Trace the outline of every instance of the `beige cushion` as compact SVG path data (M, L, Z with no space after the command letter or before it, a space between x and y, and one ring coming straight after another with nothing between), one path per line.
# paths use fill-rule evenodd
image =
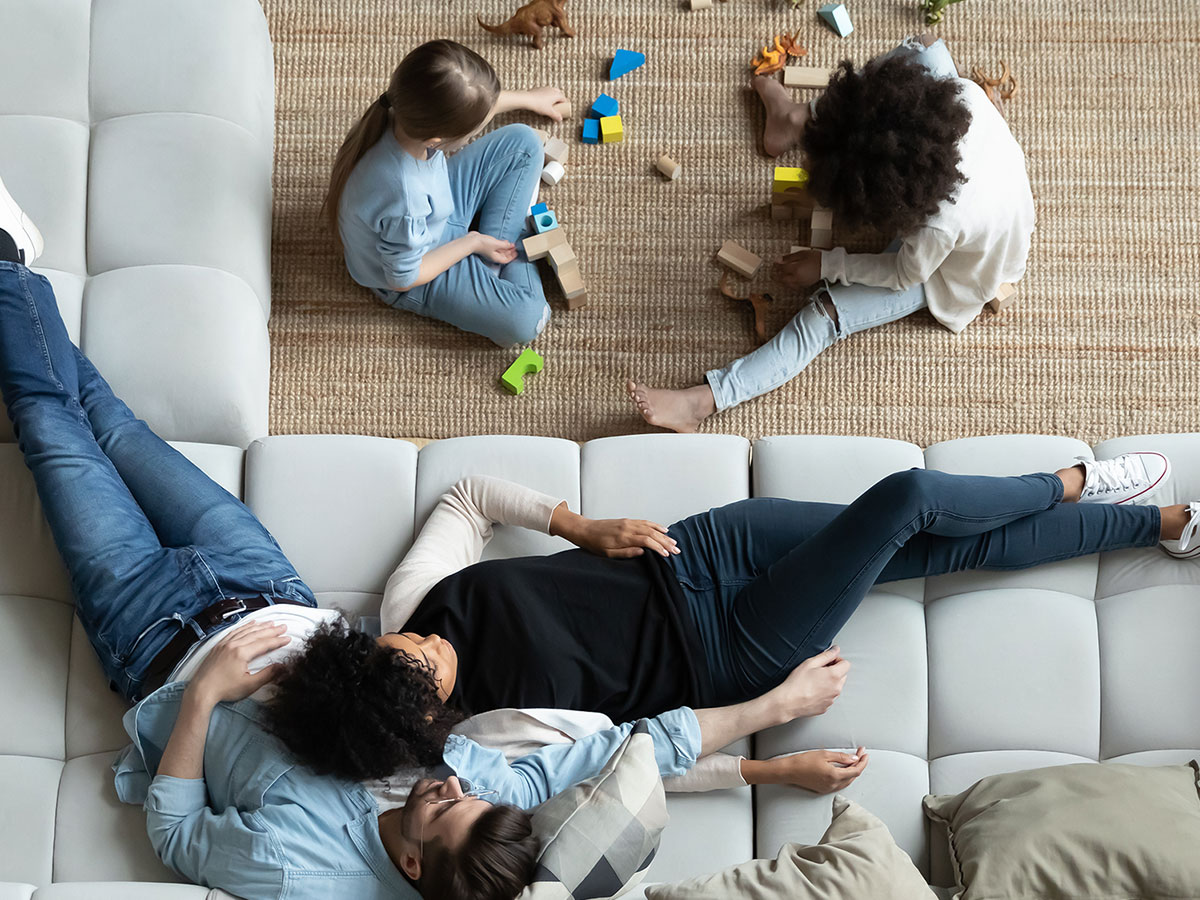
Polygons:
M817 845L786 844L774 860L757 859L710 875L670 885L657 885L645 889L648 900L803 900L935 900L935 896L908 856L897 847L887 827L867 810L839 795L833 799L833 821Z
M1195 760L1187 765L1154 767L1114 764L1077 764L986 777L959 795L925 797L926 814L949 830L950 851L961 900L1081 898L1175 898L1200 896L1200 801Z

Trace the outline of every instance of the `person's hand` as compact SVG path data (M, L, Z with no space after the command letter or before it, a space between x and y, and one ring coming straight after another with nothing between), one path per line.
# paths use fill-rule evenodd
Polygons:
M234 630L219 641L199 666L188 687L188 691L212 704L226 701L233 702L244 699L274 679L280 670L278 664L271 664L253 675L248 672L249 663L258 657L287 645L286 626L267 622L257 622Z
M637 519L584 519L580 524L578 545L594 553L612 558L628 558L642 555L646 548L665 557L679 553L676 541L668 535L668 528L650 521Z
M792 290L801 290L821 280L821 250L805 249L784 256L775 264L773 274L775 281L785 288Z
M523 104L526 109L544 116L558 122L571 115L571 105L565 95L560 89L547 86L524 92Z
M774 691L782 705L784 718L788 720L804 716L817 716L827 711L842 691L851 665L849 661L840 657L840 649L837 645L800 663Z
M824 750L810 751L772 760L772 764L777 764L780 782L794 785L821 794L826 794L841 791L862 774L868 764L869 756L863 747L858 747L855 754Z
M495 238L491 236L476 232L471 232L476 241L476 248L475 253L488 261L500 264L505 264L513 261L517 256L517 250L515 244Z

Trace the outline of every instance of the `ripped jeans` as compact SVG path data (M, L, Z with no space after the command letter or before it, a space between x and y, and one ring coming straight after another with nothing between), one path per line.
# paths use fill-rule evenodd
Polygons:
M131 700L138 699L147 665L181 629L190 628L203 638L240 620L237 614L204 631L192 617L227 597L267 599L316 606L315 598L271 536L250 510L139 421L67 336L49 281L16 262L0 262L0 388L25 461L32 473L47 522L69 574L78 615L112 687Z

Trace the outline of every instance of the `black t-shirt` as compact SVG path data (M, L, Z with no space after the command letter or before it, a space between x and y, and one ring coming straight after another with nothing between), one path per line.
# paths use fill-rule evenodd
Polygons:
M649 552L631 559L610 559L572 549L555 555L480 562L445 578L431 589L403 629L423 634L436 633L449 640L458 653L459 671L450 702L471 714L504 707L546 707L599 711L618 722L656 714L682 705L701 706L709 694L707 669L696 630L676 579L664 560Z

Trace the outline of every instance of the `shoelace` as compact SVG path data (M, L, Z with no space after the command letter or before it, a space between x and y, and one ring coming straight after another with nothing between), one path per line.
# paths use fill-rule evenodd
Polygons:
M1193 501L1188 504L1187 510L1189 515L1189 519L1182 532L1179 541L1180 552L1186 552L1194 547L1197 533L1200 529L1200 502Z
M1139 477L1133 470L1134 458L1128 457L1119 461L1120 466L1119 470L1109 466L1094 465L1089 467L1089 477L1085 486L1085 491L1089 491L1094 494L1102 494L1122 490L1127 490L1132 488Z

